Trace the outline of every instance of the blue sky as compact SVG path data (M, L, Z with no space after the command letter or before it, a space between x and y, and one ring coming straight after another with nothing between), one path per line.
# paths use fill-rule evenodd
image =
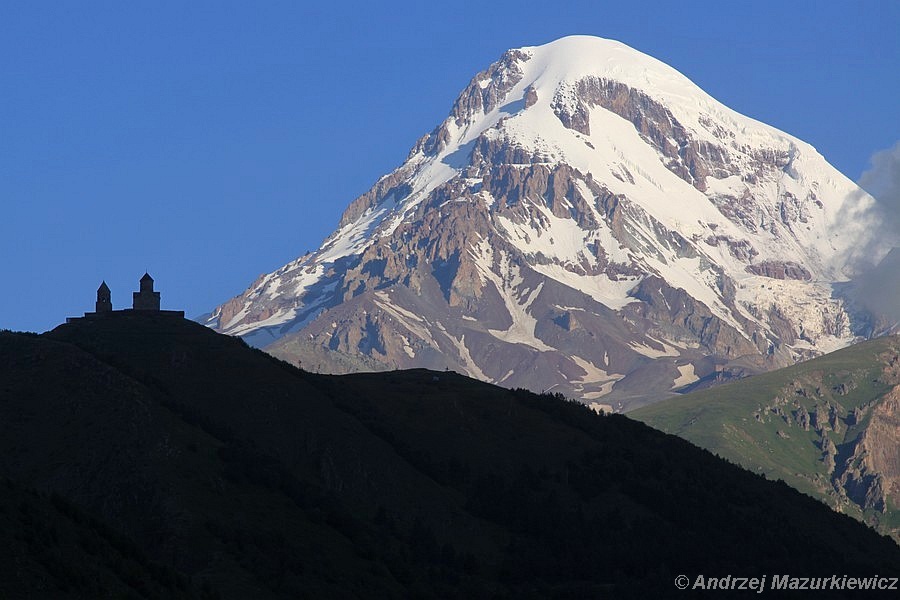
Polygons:
M744 2L455 2L321 3L297 2L2 2L0 12L0 328L41 331L92 308L94 293L102 278L111 285L115 307L125 308L145 269L149 269L162 293L164 308L183 309L195 317L243 290L253 279L316 247L333 230L343 209L380 176L400 164L415 141L445 118L456 96L472 77L511 47L542 44L569 34L588 34L620 40L675 67L724 104L810 142L837 168L856 181L874 153L900 141L900 1Z

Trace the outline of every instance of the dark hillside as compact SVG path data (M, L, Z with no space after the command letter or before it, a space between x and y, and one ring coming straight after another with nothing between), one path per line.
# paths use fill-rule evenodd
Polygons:
M184 575L165 565L149 560L145 553L130 539L119 534L100 521L87 515L59 495L46 496L23 488L8 478L0 479L0 597L5 600L48 599L151 598L166 599L208 598L210 590L195 589Z
M743 471L679 439L620 416L601 416L560 398L498 388L454 374L421 370L336 377L309 374L193 323L169 317L120 314L107 319L75 322L41 336L0 334L0 475L45 494L54 493L129 541L151 561L182 575L195 589L228 598L542 597L621 597L672 594L675 575L794 573L800 575L890 573L900 562L900 551L891 541L785 486Z

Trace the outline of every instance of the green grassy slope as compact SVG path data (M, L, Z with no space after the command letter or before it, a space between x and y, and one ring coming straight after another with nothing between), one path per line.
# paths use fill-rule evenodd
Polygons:
M852 469L861 469L863 448L860 444L874 414L900 379L896 369L900 343L897 337L886 337L859 344L801 364L669 400L633 411L630 416L664 431L678 435L727 459L770 478L782 479L797 489L823 500L831 506L865 520L882 530L896 535L898 523L895 498L883 493L883 506L857 489L847 489L847 477L857 475Z

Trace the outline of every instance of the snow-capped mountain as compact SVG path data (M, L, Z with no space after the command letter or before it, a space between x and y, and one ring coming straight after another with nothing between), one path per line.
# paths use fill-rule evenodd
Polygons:
M445 121L417 142L404 163L348 206L336 231L318 249L255 281L246 292L215 309L207 324L308 368L329 371L422 367L451 369L506 386L556 391L617 410L705 378L768 369L843 346L855 339L860 327L832 285L847 279L871 230L873 199L826 162L809 144L724 107L671 67L615 41L576 35L541 46L510 50L468 84Z

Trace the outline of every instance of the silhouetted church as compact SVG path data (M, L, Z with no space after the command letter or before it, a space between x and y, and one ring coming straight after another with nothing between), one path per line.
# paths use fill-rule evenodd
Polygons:
M146 271L139 283L139 291L133 293L133 308L115 311L112 306L111 291L105 281L101 282L100 286L97 291L97 297L95 307L95 312L86 312L83 317L66 318L68 322L84 318L91 319L113 314L142 313L153 313L173 316L184 317L184 311L160 310L160 291L154 291L154 280Z

